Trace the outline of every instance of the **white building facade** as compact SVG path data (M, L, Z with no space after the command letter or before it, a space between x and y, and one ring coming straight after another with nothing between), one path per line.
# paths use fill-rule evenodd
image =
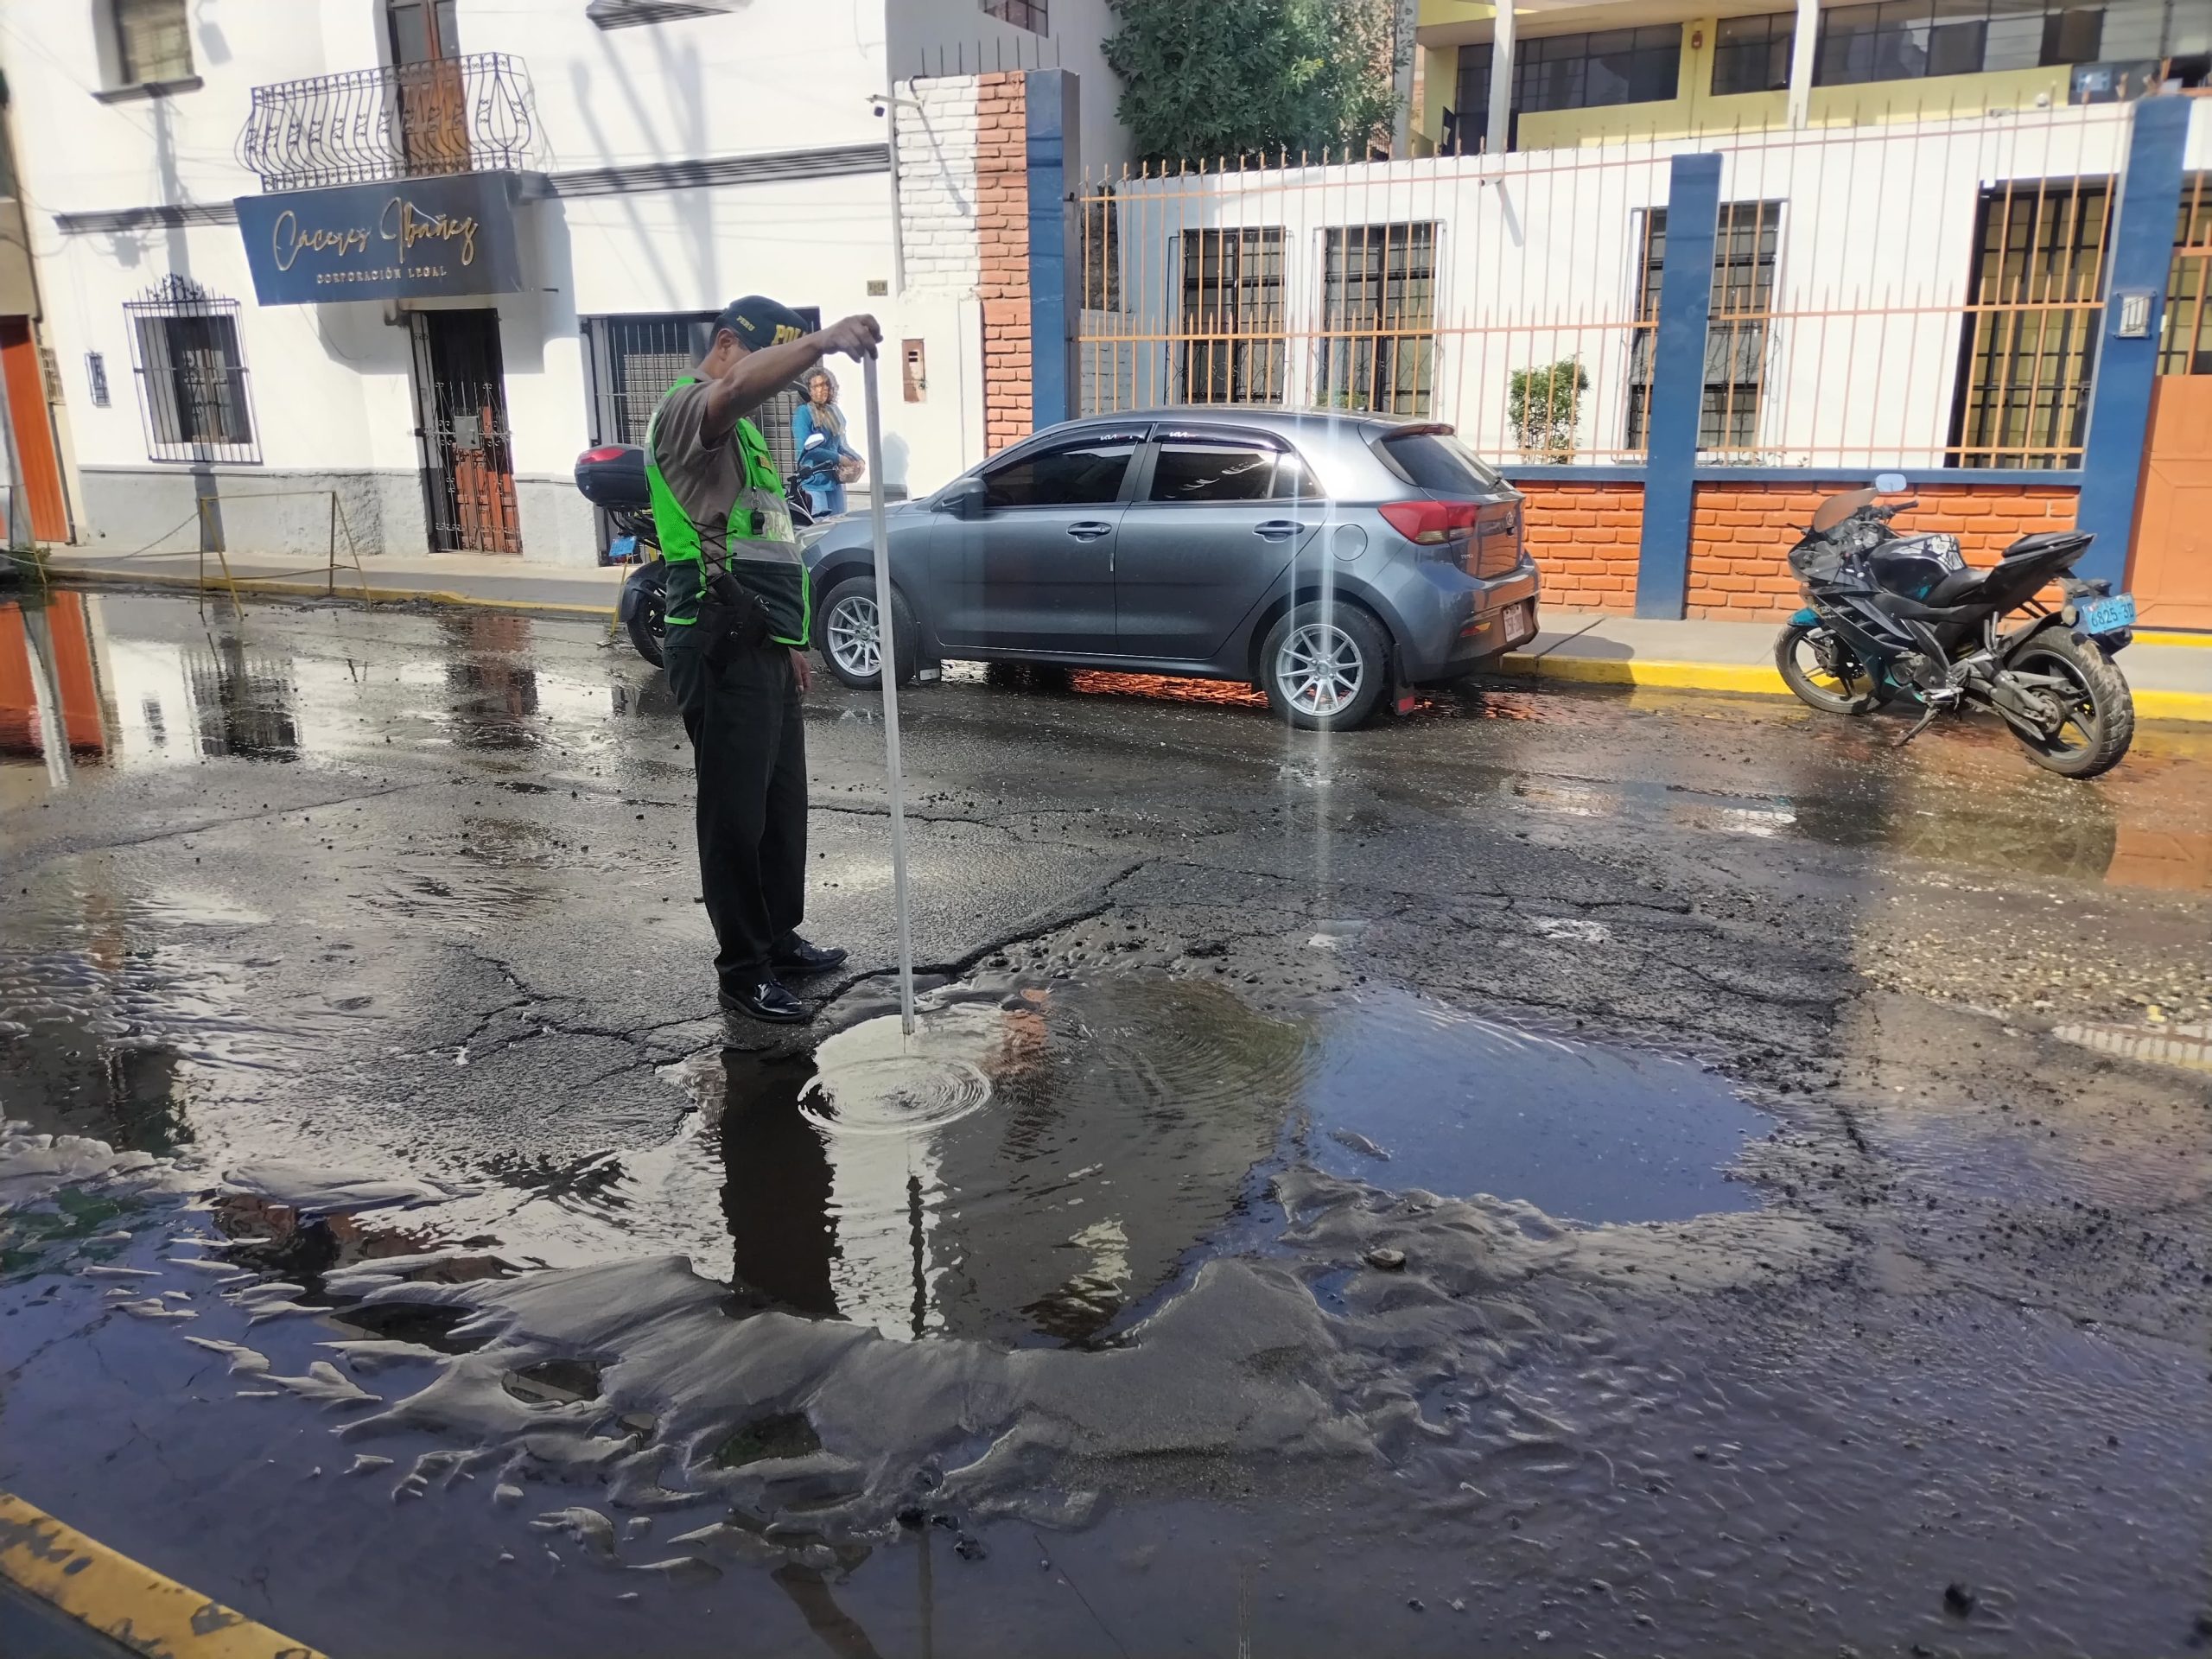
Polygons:
M931 489L982 455L982 304L973 251L982 215L972 188L978 85L1009 72L1052 77L1066 156L1114 162L1125 153L1098 45L1110 22L1096 0L0 0L0 37L29 231L43 292L42 340L60 371L55 424L73 540L106 551L322 548L333 531L362 554L480 551L582 565L600 556L603 530L571 483L576 454L597 442L637 442L662 391L705 346L707 319L734 296L763 291L823 321L867 309L885 322L885 443L869 474L893 493ZM760 417L772 444L789 448L788 408ZM861 428L857 372L841 373L855 437Z

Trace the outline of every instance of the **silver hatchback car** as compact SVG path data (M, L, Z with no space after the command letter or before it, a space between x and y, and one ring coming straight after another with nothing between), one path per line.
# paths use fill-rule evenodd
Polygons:
M1440 425L1365 415L1211 407L1139 411L1065 423L1038 433L925 498L889 512L893 617L900 678L948 658L1029 663L1249 681L1292 723L1314 730L1354 728L1415 687L1456 682L1537 632L1538 575L1522 545L1521 494ZM806 554L814 579L816 642L832 671L849 685L874 686L882 666L868 518L856 514L832 525Z

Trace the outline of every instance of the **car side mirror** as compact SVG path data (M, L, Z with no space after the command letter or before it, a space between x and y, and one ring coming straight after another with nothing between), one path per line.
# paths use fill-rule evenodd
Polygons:
M932 511L947 512L962 518L980 517L988 508L988 487L981 478L968 477L957 480L940 493L931 504Z
M1889 494L1901 493L1908 488L1908 480L1902 473L1891 472L1876 475L1873 487L1881 493Z

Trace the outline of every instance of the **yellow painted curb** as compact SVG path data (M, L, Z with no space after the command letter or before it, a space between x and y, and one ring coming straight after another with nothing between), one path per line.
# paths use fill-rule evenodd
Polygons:
M2212 694L2138 689L2132 691L2139 720L2212 722Z
M1603 658L1576 657L1508 655L1500 664L1503 672L1586 683L1640 687L1698 690L1767 696L1791 696L1777 670L1764 664L1734 664L1642 658Z
M102 1546L19 1498L0 1491L0 1573L23 1590L149 1659L321 1659L316 1653Z
M2148 631L2138 629L2133 631L2132 636L2134 643L2165 646L2212 648L2212 632L2184 632L2168 631Z
M1623 687L1705 690L1744 695L1788 696L1792 695L1777 671L1765 665L1700 663L1642 658L1540 658L1515 653L1501 659L1501 673ZM2132 688L2136 713L2139 720L2212 723L2212 693Z
M495 610L573 614L602 618L614 614L619 600L612 600L605 606L551 601L503 600L469 595L451 590L370 588L340 582L334 594L324 584L242 576L233 584L240 594L368 601L373 603L417 601ZM48 567L51 577L133 586L151 586L204 592L213 598L228 594L232 585L216 582L201 582L198 577L56 565Z

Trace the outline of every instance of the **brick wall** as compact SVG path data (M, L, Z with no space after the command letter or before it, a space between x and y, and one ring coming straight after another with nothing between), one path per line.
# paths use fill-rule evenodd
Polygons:
M1643 516L1643 491L1640 484L1567 484L1539 481L1519 484L1524 494L1524 541L1540 569L1543 605L1564 609L1632 613Z
M1012 71L976 77L976 207L983 326L985 448L994 453L1029 434L1033 415L1029 289L1027 142L1025 75Z
M1686 613L1691 617L1748 620L1786 615L1802 602L1786 556L1821 502L1844 487L1710 483L1698 487L1694 508ZM2029 532L2072 528L2078 492L2069 487L1942 485L1914 491L1922 505L1896 521L1900 531L1944 531L1958 535L1967 561L1976 565L1993 564L2009 543Z
M972 298L980 284L977 175L979 77L970 75L915 79L904 88L909 96L898 103L899 196L906 276L910 289Z

